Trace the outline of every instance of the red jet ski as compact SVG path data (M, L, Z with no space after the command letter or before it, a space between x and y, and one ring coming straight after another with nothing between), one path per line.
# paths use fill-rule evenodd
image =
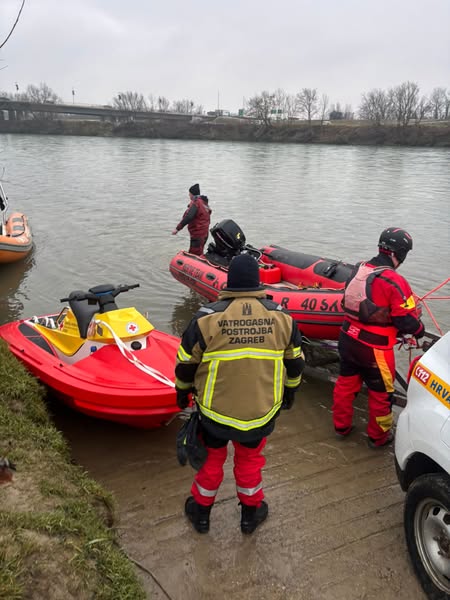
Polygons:
M117 295L140 285L107 285L94 286L88 292L76 291L60 301L69 303L60 312L22 320L0 326L0 336L19 360L63 401L76 410L95 417L110 420L140 428L155 428L167 422L175 414L179 412L174 385L174 368L180 339L157 330L148 320L134 308L118 308L114 300Z

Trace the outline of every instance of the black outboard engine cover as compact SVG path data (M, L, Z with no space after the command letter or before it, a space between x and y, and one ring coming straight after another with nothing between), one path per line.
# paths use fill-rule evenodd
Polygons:
M241 253L244 248L246 241L245 235L240 227L232 219L225 219L215 225L210 231L215 243L213 243L208 246L208 253L213 253L225 258L228 262L235 256Z

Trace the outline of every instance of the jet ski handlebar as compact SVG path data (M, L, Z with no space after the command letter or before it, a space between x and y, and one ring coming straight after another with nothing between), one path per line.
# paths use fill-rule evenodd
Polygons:
M110 284L105 284L90 288L88 292L78 290L70 293L68 297L60 299L60 302L66 302L88 300L98 302L101 297L109 296L114 298L121 293L141 286L139 284L125 285L119 285L116 287Z

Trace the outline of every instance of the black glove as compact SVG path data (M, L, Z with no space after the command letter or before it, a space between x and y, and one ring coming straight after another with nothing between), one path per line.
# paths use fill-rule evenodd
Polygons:
M295 399L295 391L293 388L289 388L285 386L281 408L287 410L291 409L292 406Z
M191 389L184 390L176 388L176 396L177 394L176 400L177 404L180 409L184 409L187 408L190 403L191 399Z
M415 333L414 336L416 339L417 340L421 338L425 335L425 327L421 321L420 320L420 324L421 326L418 332Z

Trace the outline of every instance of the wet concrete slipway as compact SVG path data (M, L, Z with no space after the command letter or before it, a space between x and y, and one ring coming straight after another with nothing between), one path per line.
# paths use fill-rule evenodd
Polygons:
M239 598L243 600L279 599L324 600L423 600L425 596L416 580L408 559L404 538L402 518L404 495L397 482L392 449L371 450L367 447L365 398L356 406L356 431L345 441L335 440L331 422L331 384L308 377L299 390L294 408L281 414L275 432L268 440L265 453L264 485L270 512L268 520L250 536L242 536L239 525L240 509L237 504L232 469L232 445L225 469L225 477L212 512L210 533L205 535L195 533L183 514L184 500L188 494L194 472L189 466L179 467L175 456L174 441L179 421L156 431L140 431L92 419L57 407L55 418L71 445L74 459L116 496L122 546L136 565L150 599L190 600L194 599Z

